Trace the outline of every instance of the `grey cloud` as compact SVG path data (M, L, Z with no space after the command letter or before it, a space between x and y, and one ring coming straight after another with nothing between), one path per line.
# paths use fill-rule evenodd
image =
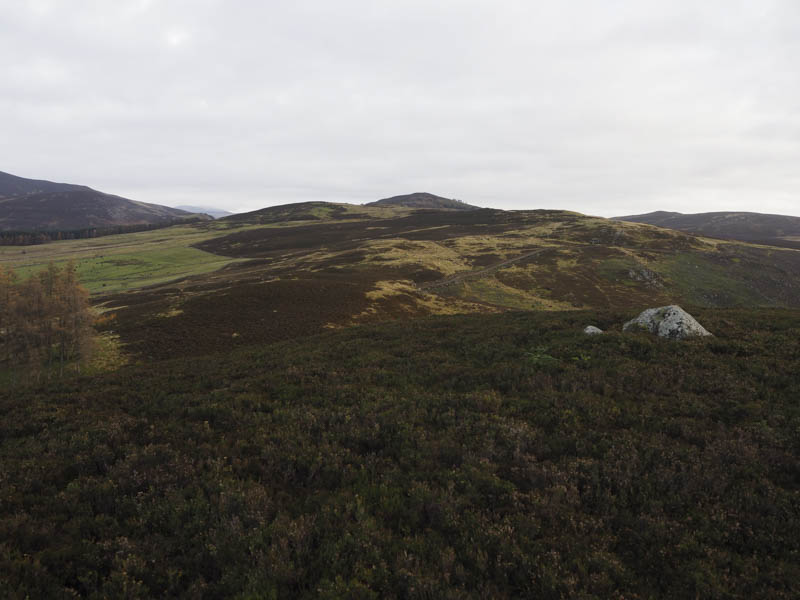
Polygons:
M800 215L800 181L795 173L800 156L800 83L795 63L800 51L800 10L794 0L702 2L638 0L541 2L470 0L427 2L416 0L253 2L135 0L114 2L15 1L0 19L0 110L5 117L0 153L0 170L85 184L138 199L174 205L187 201L239 210L301 200L365 201L420 189L502 208L558 207L607 216L669 208L686 212L735 209Z

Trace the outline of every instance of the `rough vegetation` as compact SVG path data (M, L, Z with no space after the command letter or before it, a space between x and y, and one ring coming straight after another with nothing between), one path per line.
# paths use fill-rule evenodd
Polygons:
M360 322L412 318L431 313L490 312L509 309L568 310L628 307L638 309L675 303L687 306L800 306L800 251L708 240L645 225L620 223L562 211L420 211L339 205L310 203L265 209L249 215L238 215L197 229L199 238L193 249L210 266L214 257L235 262L221 270L147 289L107 296L97 300L118 316L113 326L132 349L157 346L158 356L236 347L244 343L271 342ZM142 328L160 331L157 345ZM169 320L161 317L179 306L182 312ZM225 317L212 318L218 306L226 306Z
M710 240L640 224L614 222L563 211L420 211L400 206L360 206L319 202L275 207L211 222L98 239L66 241L23 248L0 248L0 264L13 265L24 279L54 260L59 264L74 258L78 275L94 295L94 304L109 315L102 330L118 337L131 359L148 360L234 349L243 345L274 342L359 323L411 319L428 314L489 313L510 309L561 310L657 306L677 302L686 306L800 306L800 252Z
M14 268L22 280L42 270L51 262L62 266L73 260L80 281L94 296L126 289L136 289L217 270L237 260L208 253L191 247L193 243L230 232L232 226L214 223L173 226L169 228L96 238L68 240L25 247L0 247L0 265Z
M636 313L569 311L427 318L400 324L365 326L197 360L175 360L121 368L117 373L0 393L0 462L3 466L0 506L0 572L6 597L83 597L460 598L795 598L800 592L800 465L798 461L800 312L774 310L704 310L696 315L719 335L678 344L643 334L621 333L618 324ZM580 329L587 320L599 324L607 334L587 337Z

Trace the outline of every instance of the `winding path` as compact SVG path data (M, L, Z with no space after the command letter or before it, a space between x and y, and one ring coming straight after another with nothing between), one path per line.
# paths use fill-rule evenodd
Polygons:
M432 282L417 285L417 289L424 291L431 290L459 283L468 280L481 278L495 271L510 265L530 258L553 248L550 247L544 247L511 259L506 260L476 271L461 272Z

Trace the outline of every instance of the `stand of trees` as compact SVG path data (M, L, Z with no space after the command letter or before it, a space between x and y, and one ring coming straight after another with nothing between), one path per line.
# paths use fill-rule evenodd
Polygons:
M154 230L168 227L179 224L206 222L204 219L190 218L188 219L172 219L157 223L151 223L113 226L105 227L94 227L72 230L40 231L0 231L0 246L22 246L43 244L54 241L93 238L105 236Z
M46 269L24 282L19 282L13 270L0 267L0 370L24 370L31 374L39 374L42 368L57 368L62 372L65 365L71 361L87 358L91 351L93 318L88 299L88 292L77 282L74 265L70 263L61 268L51 263Z

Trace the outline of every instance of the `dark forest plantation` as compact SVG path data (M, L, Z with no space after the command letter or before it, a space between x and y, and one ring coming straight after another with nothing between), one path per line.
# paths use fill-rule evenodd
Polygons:
M558 211L483 209L428 194L413 194L366 205L305 203L115 235L0 248L0 290L6 293L0 335L6 351L0 365L0 596L11 598L797 598L800 586L800 251ZM678 303L714 335L677 340L622 326L645 309ZM587 336L587 324L605 333Z

